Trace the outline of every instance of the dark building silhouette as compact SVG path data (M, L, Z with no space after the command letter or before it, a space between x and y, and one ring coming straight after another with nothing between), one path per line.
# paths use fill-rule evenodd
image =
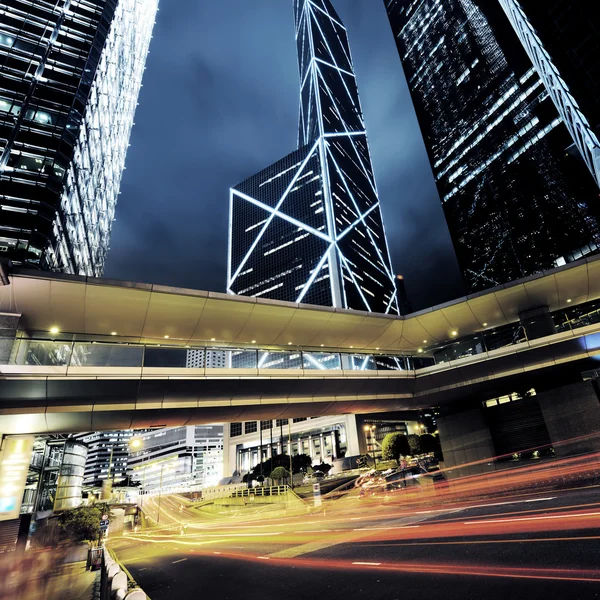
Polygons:
M391 265L346 30L329 0L295 0L294 7L301 90L298 150L231 189L228 292L236 294L386 313L398 313L395 279Z
M597 218L598 190L588 168L577 152L570 151L574 141L538 73L498 0L384 0L430 160L459 263L468 289L472 292L491 287L575 260L598 250L600 231Z

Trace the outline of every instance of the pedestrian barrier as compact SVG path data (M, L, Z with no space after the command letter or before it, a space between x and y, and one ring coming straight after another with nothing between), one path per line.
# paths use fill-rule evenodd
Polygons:
M100 588L94 600L148 600L147 595L137 585L130 574L125 567L118 562L114 554L106 548L102 548L102 560L101 583Z

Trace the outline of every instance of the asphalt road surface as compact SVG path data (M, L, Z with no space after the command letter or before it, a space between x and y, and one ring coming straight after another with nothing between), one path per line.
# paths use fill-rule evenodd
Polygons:
M152 600L205 598L256 600L275 598L307 599L317 595L328 600L361 598L388 600L414 598L502 600L564 598L579 600L600 598L600 487L591 487L578 490L548 492L442 505L407 507L399 503L383 504L380 499L339 501L329 506L325 512L283 511L271 508L242 510L226 515L204 516L176 497L162 498L160 528L112 540L111 547ZM181 523L187 523L186 533L181 535Z

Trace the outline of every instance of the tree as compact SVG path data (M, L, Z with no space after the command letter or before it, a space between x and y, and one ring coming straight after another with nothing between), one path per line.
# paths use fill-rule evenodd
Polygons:
M102 503L91 506L80 507L62 512L58 518L59 528L66 533L71 540L77 542L98 540L100 536L100 523L102 515L106 514L110 516L110 510L107 504Z
M312 460L310 456L305 454L299 454L292 457L292 469L293 473L299 473L301 472L306 473L309 467L312 466Z
M441 449L439 438L433 435L429 434L424 434L420 436L420 444L422 453L439 453Z
M421 449L420 436L415 434L412 434L407 436L411 456L417 455L421 453Z
M326 476L329 472L333 467L333 466L327 463L323 462L320 464L316 465L313 467L315 471L320 471L325 474Z
M397 432L386 435L382 442L382 456L383 460L396 460L397 464L400 465L400 457L410 453L410 447L407 438L404 434Z
M278 485L281 485L281 481L290 477L289 471L287 471L284 467L280 466L274 469L270 474L270 478L278 482Z

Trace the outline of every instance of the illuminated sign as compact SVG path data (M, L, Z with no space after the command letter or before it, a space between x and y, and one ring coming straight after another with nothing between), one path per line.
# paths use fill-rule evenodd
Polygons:
M0 456L0 521L15 519L19 517L23 493L33 450L34 436L9 436L4 439Z

